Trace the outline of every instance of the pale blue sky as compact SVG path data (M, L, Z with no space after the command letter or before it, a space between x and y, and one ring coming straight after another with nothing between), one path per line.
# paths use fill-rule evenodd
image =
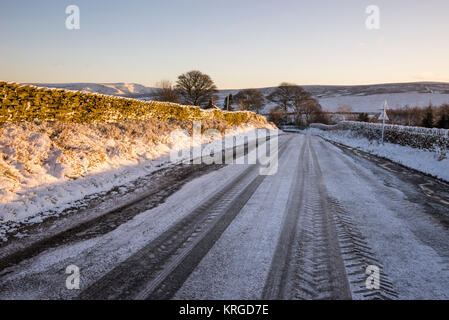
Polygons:
M90 0L0 0L0 79L21 82L134 82L151 86L161 79L175 80L180 73L194 69L210 74L220 88L236 88L273 86L283 81L305 84L363 84L387 82L425 81L449 81L449 0L368 0L316 0L312 1L288 0L134 0L123 1ZM81 13L81 29L73 32L65 28L65 7L71 4L79 5ZM365 28L366 7L373 4L380 7L381 29L372 31Z

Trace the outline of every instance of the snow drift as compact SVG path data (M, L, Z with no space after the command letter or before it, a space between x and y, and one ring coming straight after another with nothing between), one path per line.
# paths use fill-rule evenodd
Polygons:
M174 130L181 129L191 132L192 128L191 122L153 120L89 124L38 121L9 124L0 124L0 222L19 221L31 218L37 214L49 209L60 208L87 195L104 191L133 180L164 165L169 165L169 153L174 150L181 150L191 141L189 136L173 138L171 134ZM208 120L201 123L203 130L214 129L233 135L258 128L275 129L268 124L252 121L235 127L221 120ZM218 138L204 135L197 143L201 144L210 143Z

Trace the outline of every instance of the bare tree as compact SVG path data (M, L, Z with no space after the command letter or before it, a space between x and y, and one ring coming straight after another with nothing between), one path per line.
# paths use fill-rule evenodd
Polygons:
M419 126L421 125L425 115L425 109L418 107L411 107L407 105L405 107L394 109L388 109L387 113L392 123L397 124L412 126Z
M423 127L430 128L434 127L434 114L433 109L431 105L430 104L427 108L426 107L424 119L422 121L421 126Z
M280 125L284 124L286 121L286 115L284 109L279 107L274 107L276 108L271 109L269 113L269 117L270 121L274 123L279 126Z
M322 108L321 106L315 98L309 97L301 102L298 112L301 114L304 119L305 123L307 126L314 122L316 122L320 120L317 120L322 118Z
M284 82L279 85L267 98L271 101L273 102L286 113L289 111L289 108L293 107L293 100L295 88L297 85L289 83Z
M278 108L282 109L286 114L292 108L296 114L296 121L299 125L304 122L308 126L318 114L322 114L322 109L317 100L312 97L311 93L296 84L286 83L281 83L268 97L268 99L277 104Z
M331 124L333 121L327 111L322 110L317 112L313 115L313 123Z
M247 110L254 111L258 114L264 106L265 99L263 95L259 90L253 89L246 89L238 92L233 98L238 105L241 110Z
M294 109L298 117L302 114L307 113L308 109L308 105L310 104L313 99L311 93L310 93L301 87L296 85L289 90L291 90L291 94L292 104Z
M209 75L204 74L199 71L195 70L186 73L179 76L175 87L180 95L182 96L182 101L187 104L205 107L209 104L212 99L213 103L216 99L215 94L217 92L217 88L212 80Z
M440 128L445 129L449 129L449 105L447 104L440 106L439 115L439 119L437 123L437 127Z
M179 94L174 88L172 84L169 80L162 80L156 84L156 88L153 94L153 96L154 100L159 101L170 102L175 103L179 103L180 98Z

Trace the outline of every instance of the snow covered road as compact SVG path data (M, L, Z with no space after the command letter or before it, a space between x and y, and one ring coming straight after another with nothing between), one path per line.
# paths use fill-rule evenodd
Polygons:
M110 213L127 217L113 222L109 219L96 220L95 231L88 225L80 227L76 232L66 233L53 243L6 261L4 248L0 248L0 299L309 299L449 299L449 185L393 163L357 151L332 144L318 137L300 134L280 135L278 172L271 176L260 176L257 165L233 165L210 167L197 177L183 180L182 184L164 194L163 201L139 204ZM66 267L75 264L80 270L80 290L66 289ZM379 286L367 287L367 280L373 267L380 271Z

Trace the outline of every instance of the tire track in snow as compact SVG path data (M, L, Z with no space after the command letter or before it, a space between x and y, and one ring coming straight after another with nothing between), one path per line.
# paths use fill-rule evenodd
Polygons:
M258 175L252 177L259 166L253 165L231 181L231 182L200 205L187 216L146 246L119 265L110 272L86 289L79 295L79 299L168 299L175 293L229 225L234 219L263 181L265 176ZM291 138L289 138L279 149L279 158L285 150Z
M303 160L307 145L306 139L304 139L293 179L289 194L287 205L287 211L285 215L282 228L276 249L274 253L269 273L262 294L262 299L277 299L281 297L285 289L286 277L288 264L291 259L291 250L289 249L292 245L295 235L295 229L297 224L298 216L297 208L299 208L303 200L304 178L305 171L303 162Z
M414 176L414 180L418 181L419 192L417 188L414 193L404 189L404 183L411 183L406 180L399 183L395 181L402 172L389 170L385 171L385 166L395 166L396 164L388 162L382 165L384 159L377 159L369 155L364 155L356 150L350 150L364 159L357 159L353 157L345 146L328 141L328 142L343 150L344 154L338 154L329 149L329 145L327 145L321 140L320 144L327 153L338 157L379 194L385 194L392 202L396 206L400 206L407 209L410 212L414 212L422 216L427 216L436 227L442 227L449 231L449 217L445 205L448 202L441 198L437 193L444 193L444 189L439 190L435 179L413 171L412 169L404 168L404 170L409 171L409 175ZM371 171L380 178L375 180L349 159L358 160L365 160L372 164L373 162L381 167L368 167L362 161L358 164ZM405 199L397 195L394 190L400 190L406 197ZM423 201L422 196L424 194L431 201ZM449 191L446 185L442 184L439 188L445 188ZM385 189L391 191L384 193Z
M264 290L262 299L351 299L351 293L339 246L338 235L329 203L320 167L315 152L311 143L311 137L307 135L299 161L300 168L297 172L297 178L291 190L290 201L285 218L281 235Z
M447 231L445 219L440 217L438 206L432 206L429 200L423 200L419 188L419 184L414 184L413 181L426 181L435 179L413 172L414 170L402 169L409 172L410 179L403 177L404 172L397 170L393 174L391 170L385 171L383 167L378 167L380 159L374 161L369 157L359 158L343 147L336 145L342 149L343 153L336 152L330 148L331 145L320 140L319 143L327 159L337 158L358 177L372 189L371 193L376 194L383 205L394 214L395 219L399 218L422 244L431 248L438 256L436 261L441 267L441 271L448 271L448 257L447 245L444 241L444 232ZM397 277L402 275L391 269L391 259L383 261L389 264L390 275L386 275L384 263L366 260L363 265L372 264L378 266L381 271L381 287L379 292L368 296L379 299L397 299L408 293L404 291L401 282ZM360 232L360 227L348 225L347 227L353 228L362 240L368 251L367 257L376 257L376 255L366 243L366 239ZM350 216L336 200L336 218ZM360 279L356 285L363 287L367 275L363 275L359 269ZM362 298L367 298L366 293L361 289L357 294L362 294ZM414 272L406 267L403 272ZM402 167L390 163L395 169ZM405 248L402 250L413 250L418 248Z
M40 234L46 235L46 237L27 245L22 245L17 250L14 246L11 251L4 247L0 254L0 275L3 275L2 270L15 265L24 260L29 259L47 250L71 243L87 240L112 231L122 224L130 220L137 215L153 208L164 202L166 198L178 190L186 183L202 175L223 167L223 165L179 165L169 170L165 170L161 177L150 174L149 177L155 177L149 190L143 193L138 197L115 208L101 212L85 219L81 219L76 225L65 227L62 231L56 232L50 229L47 233L43 226L37 226ZM52 221L48 221L46 225Z
M400 298L395 290L387 274L383 271L384 267L378 259L356 224L352 220L351 216L345 210L336 199L330 198L330 202L334 215L334 219L337 230L341 252L350 284L353 299L378 299L387 300ZM380 271L380 289L367 289L366 284L367 275L365 270L371 265L378 267Z
M222 149L222 159L224 164L178 164L171 167L160 169L131 182L135 189L145 190L108 208L102 208L101 204L117 200L110 198L121 189L129 189L128 185L115 187L103 194L89 195L90 202L82 204L77 204L65 210L68 217L52 217L40 224L33 225L28 231L30 236L13 242L9 245L0 245L0 276L10 273L7 268L16 265L22 261L34 257L47 250L68 244L90 239L110 232L139 214L156 207L165 201L169 196L177 191L185 184L194 179L224 167L228 162L241 156L245 156L255 148L259 142L255 144L246 144L242 147L235 146L228 150ZM122 194L117 194L116 197L123 198Z

